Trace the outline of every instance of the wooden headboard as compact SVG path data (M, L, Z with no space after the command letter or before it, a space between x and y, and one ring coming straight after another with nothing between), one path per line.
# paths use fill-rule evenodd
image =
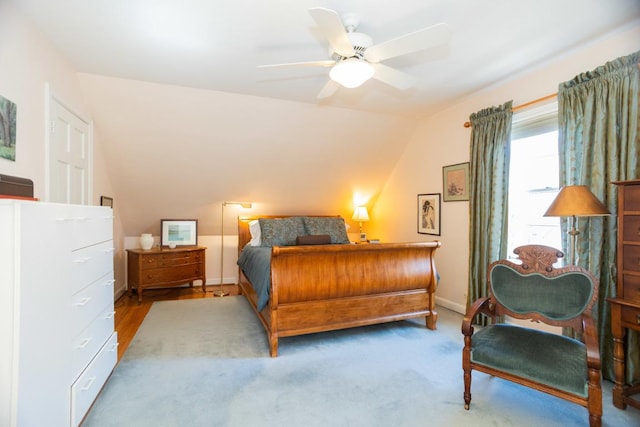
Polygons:
M254 216L238 216L238 253L240 253L246 244L251 241L251 236L249 228L249 223L254 220L262 218L283 218L295 216L323 217L340 217L340 215L258 215Z

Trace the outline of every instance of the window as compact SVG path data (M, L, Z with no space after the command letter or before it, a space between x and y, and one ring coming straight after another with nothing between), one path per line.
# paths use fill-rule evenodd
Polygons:
M559 169L557 119L557 103L552 103L539 108L514 115L512 130L509 188L508 257L514 257L513 249L519 246L529 244L541 244L561 249L561 238L560 219L556 217L543 217L544 213L558 193Z

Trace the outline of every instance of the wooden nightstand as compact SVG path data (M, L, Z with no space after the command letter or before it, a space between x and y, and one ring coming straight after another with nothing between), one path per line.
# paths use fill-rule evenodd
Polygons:
M179 286L188 283L193 286L195 280L202 280L202 291L206 292L205 257L206 247L194 246L171 249L163 248L154 248L149 250L127 249L128 273L128 285L129 295L135 287L138 295L138 303L142 300L143 290L147 288L157 288Z
M640 400L635 399L631 396L640 392L640 384L632 386L625 385L625 362L624 337L627 329L640 330L640 180L613 182L619 186L618 205L617 268L617 276L616 297L607 299L611 305L611 313L612 333L614 341L614 361L615 383L613 390L613 403L617 408L625 409L627 404L640 409Z

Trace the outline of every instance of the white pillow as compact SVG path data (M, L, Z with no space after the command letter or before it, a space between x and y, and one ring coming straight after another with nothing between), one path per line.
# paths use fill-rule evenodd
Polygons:
M249 243L250 246L261 246L261 231L260 224L258 220L253 220L249 222L249 228L251 236L252 237L250 242Z

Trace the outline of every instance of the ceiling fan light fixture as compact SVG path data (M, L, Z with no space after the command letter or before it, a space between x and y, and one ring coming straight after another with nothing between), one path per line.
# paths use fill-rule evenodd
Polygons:
M363 60L355 58L348 58L336 64L331 70L329 74L331 79L346 88L356 88L360 86L374 75L374 69L369 63Z

